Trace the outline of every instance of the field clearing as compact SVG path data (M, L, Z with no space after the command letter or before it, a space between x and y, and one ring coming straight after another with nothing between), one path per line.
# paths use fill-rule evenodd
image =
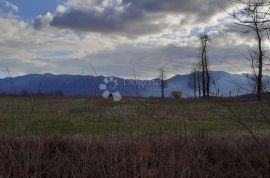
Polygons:
M165 100L155 99L147 99L125 98L119 102L97 98L71 97L47 97L0 97L0 126L2 134L27 135L51 134L64 135L119 135L159 135L172 133L175 134L187 134L191 132L201 132L213 135L240 134L246 132L246 128L240 123L234 120L237 119L244 123L249 129L258 134L268 134L270 130L270 101L265 101L259 104L255 101L249 100L226 99L226 100L213 99L209 101L203 100L177 100L169 99Z
M153 178L160 177L196 177L270 177L270 171L270 117L270 101L265 101L261 103L251 100L238 99L234 98L230 99L195 100L189 99L178 100L168 99L164 100L152 98L147 99L125 98L118 103L100 98L74 97L12 97L2 96L0 100L0 177L50 177L54 178L61 177L91 177L95 178L114 177L118 178L141 177Z

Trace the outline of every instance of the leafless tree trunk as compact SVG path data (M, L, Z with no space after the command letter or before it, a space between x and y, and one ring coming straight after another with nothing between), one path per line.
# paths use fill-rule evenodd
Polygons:
M245 29L244 33L251 33L255 34L255 37L257 41L256 50L253 51L253 54L251 54L253 71L255 74L255 80L257 96L257 100L260 101L262 100L263 84L263 63L265 59L264 57L263 42L264 36L269 32L270 26L270 4L269 0L228 0L233 3L240 6L240 8L236 10L231 14L235 21L234 23L239 26L243 27ZM254 64L253 66L254 62L258 63L255 67Z
M199 69L199 64L197 64L198 66L197 67L198 71L197 73L197 77L198 81L197 79L198 86L199 96L200 99L202 95L201 94L201 71Z
M207 49L208 43L210 40L209 36L206 34L202 34L200 35L201 47L201 59L200 63L201 63L202 74L201 79L202 77L202 82L203 98L209 98L210 96L210 82L209 65L207 53Z
M211 97L210 96L210 76L208 63L208 59L206 53L205 55L205 63L206 77L206 93L207 91L206 95L207 93L207 98Z
M197 93L196 95L197 89L197 74L198 70L197 72L197 67L195 63L193 65L193 84L194 88L193 86L194 97L196 100L197 97Z
M204 52L202 52L201 64L202 66L202 77L201 75L202 79L202 86L203 94L203 98L205 98L206 94L206 89L205 85L206 87L205 82L205 69L204 56Z
M165 98L165 94L166 82L165 72L164 68L160 68L159 71L159 73L160 77L159 75L160 81L161 94L161 98L164 99Z
M189 79L188 86L193 90L193 94L195 99L197 98L197 92L199 83L198 82L198 74L199 70L198 72L198 67L196 63L193 63L193 65L192 72Z
M256 33L258 42L258 46L259 54L258 59L259 67L258 65L259 70L258 75L257 81L258 79L257 90L257 98L260 102L262 98L262 96L261 98L262 90L262 84L263 70L262 72L263 64L263 57L262 42L261 33L260 35L259 30L257 24L256 25Z

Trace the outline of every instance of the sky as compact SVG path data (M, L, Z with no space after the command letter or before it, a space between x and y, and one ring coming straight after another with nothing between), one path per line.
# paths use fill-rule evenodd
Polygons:
M135 71L136 76L143 79L156 78L160 67L164 68L168 77L178 74L186 74L191 72L193 63L199 60L199 50L200 42L197 35L207 32L211 38L208 50L210 69L217 71L226 71L232 73L241 73L250 71L250 64L246 59L247 48L255 43L252 36L247 34L240 34L233 28L228 16L224 9L230 10L234 7L225 0L103 0L49 0L45 1L35 0L0 0L0 78L8 75L7 68L12 76L41 73L91 75L95 75L92 69L91 64L98 75L124 77L129 78L133 77ZM265 45L267 50L269 45L266 40Z

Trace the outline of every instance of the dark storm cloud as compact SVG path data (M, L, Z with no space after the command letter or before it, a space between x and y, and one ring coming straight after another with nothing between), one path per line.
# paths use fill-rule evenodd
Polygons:
M133 8L136 9L140 9L141 11L154 12L164 12L181 13L196 14L196 15L205 17L206 19L210 17L221 10L219 6L218 0L123 0L123 3L126 4L130 3ZM227 1L223 1L223 6L227 6Z
M73 9L64 14L54 16L53 20L50 25L61 28L68 28L76 30L85 31L90 31L104 33L117 33L128 36L134 36L138 34L154 33L159 31L167 25L163 23L155 24L151 24L152 18L145 17L141 14L136 15L129 12L124 12L124 14L118 15L115 14L112 9L108 9L107 12L103 12L102 14L98 14L91 10L83 10Z
M221 10L216 0L123 0L122 3L116 3L112 6L104 7L102 11L98 11L96 7L99 7L102 1L95 1L95 5L87 7L70 7L63 13L56 13L53 18L51 25L60 28L66 28L83 31L90 31L104 33L118 34L132 37L140 35L149 34L161 31L167 27L167 22L152 23L156 20L163 21L166 14L182 14L187 16L183 23L187 23L206 22L210 18ZM37 28L41 27L40 19L36 19L35 26ZM226 2L223 6L227 6ZM122 8L120 12L119 8Z

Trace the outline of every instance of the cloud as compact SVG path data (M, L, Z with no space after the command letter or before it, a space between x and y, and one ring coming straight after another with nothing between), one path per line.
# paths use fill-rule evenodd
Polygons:
M136 71L136 75L140 78L152 78L158 76L158 70L160 67L164 67L169 76L177 74L186 74L192 72L192 63L199 61L199 48L192 46L185 46L169 45L163 46L151 45L121 45L113 49L95 53L88 56L87 59L91 59L92 64L95 66L97 71L105 75L115 75L125 77L132 77L134 68ZM222 47L216 47L211 45L209 48L209 53L210 69L215 70L226 71L234 73L238 73L242 71L249 71L249 62L244 59L245 48L241 45L238 45Z
M50 21L41 21L42 17L36 18L35 27L37 28L41 27L44 22L50 23L51 26L59 28L66 28L81 31L85 31L96 32L106 34L112 34L123 35L127 37L134 37L161 32L170 26L172 22L168 20L167 16L172 15L179 16L181 19L178 25L186 25L202 23L206 23L217 14L219 14L221 10L216 0L159 0L103 0L99 1L95 0L90 1L74 0L69 0L64 4L59 6ZM229 5L223 1L224 6Z
M44 73L48 72L57 73L73 73L78 70L79 75L81 70L73 66L66 67L65 69L60 70L61 65L56 62L62 58L67 58L81 66L83 68L84 64L80 63L79 60L87 55L87 54L106 49L111 49L114 45L114 40L106 39L100 35L82 35L71 32L67 30L48 29L44 30L34 30L30 24L14 17L6 18L0 17L0 62L0 70L3 70L4 66L8 66L13 75L17 75L33 73Z
M13 4L8 1L4 0L0 0L0 15L4 16L8 15L9 16L13 16L13 14L19 12L19 7Z
M72 10L64 14L58 15L53 18L51 25L56 27L63 28L70 28L75 30L84 31L89 31L103 33L110 33L128 36L133 37L140 34L141 35L158 32L162 30L168 24L161 22L156 23L152 21L151 17L146 17L142 18L142 16L132 17L128 14L123 15L111 14L106 15L104 14L96 14L95 12L91 11Z
M41 15L40 15L35 19L33 24L34 28L39 29L41 29L45 27L49 26L49 25L53 19L53 15L49 12L47 14L43 16Z
M5 1L5 5L11 9L12 9L12 11L18 12L19 10L18 6L15 5L7 1Z
M89 63L93 63L99 75L112 75L124 77L133 77L133 69L137 70L136 75L140 78L155 78L158 74L158 68L165 67L168 76L187 73L191 71L192 63L197 61L199 57L199 42L197 34L207 29L212 39L209 49L210 70L223 70L235 73L240 73L234 65L242 71L249 71L250 63L245 60L246 44L251 43L250 36L241 35L229 29L219 20L225 17L213 0L192 0L188 1L164 0L138 0L134 1L128 0L93 0L89 1L81 0L70 0L58 6L54 12L39 16L34 21L34 25L24 21L17 17L0 17L0 70L4 66L8 66L13 75L19 75L33 73L51 73L60 74L64 73L73 74L91 74Z
M103 35L98 34L76 33L72 31L64 29L60 30L56 29L38 30L34 30L29 24L18 19L14 19L0 18L0 29L2 33L0 35L0 58L1 62L0 67L8 66L13 75L17 75L33 73L52 73L59 74L63 73L76 74L90 73L89 63L93 63L99 75L112 75L124 77L132 77L134 68L136 71L136 75L140 78L152 78L156 77L158 68L165 67L170 77L171 75L188 73L191 71L192 63L197 61L199 57L199 42L197 37L188 38L177 36L170 38L165 37L164 42L159 35L136 39L113 38ZM215 27L210 34L212 38L209 50L209 58L212 70L224 70L230 72L239 72L233 65L239 66L237 67L246 72L250 69L249 62L244 59L244 55L246 51L244 44L250 39L241 38L235 33L228 33L221 27Z

